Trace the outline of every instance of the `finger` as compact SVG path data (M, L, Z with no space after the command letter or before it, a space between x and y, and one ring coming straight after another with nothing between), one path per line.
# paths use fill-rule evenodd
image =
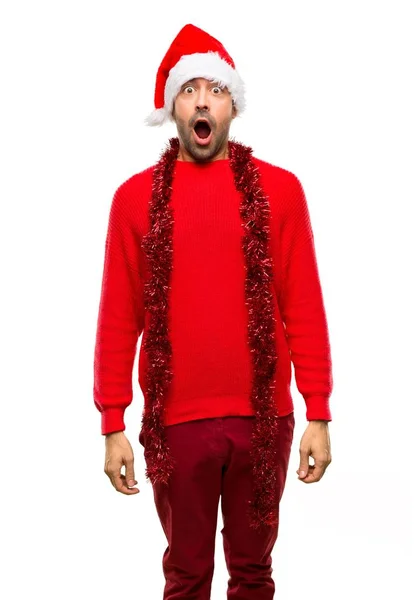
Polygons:
M132 487L137 483L135 479L134 470L134 461L133 457L125 460L125 478L129 487Z
M122 477L125 477L126 484L128 488L132 488L138 484L137 480L135 479L131 480L127 478L128 477L122 475Z
M302 479L307 475L309 468L309 451L301 448L299 449L300 457L300 462L299 467L297 472L300 478Z
M321 460L315 459L314 469L313 473L314 479L315 481L319 481L322 477L324 473L327 466L327 464L325 460Z
M311 483L314 481L313 477L314 465L310 465L308 471L307 475L304 477L300 477L299 473L299 469L297 472L298 472L298 479L303 482L306 483Z
M325 466L324 463L315 463L308 474L304 479L301 480L305 482L306 483L314 483L318 481L322 478L323 475L325 470Z
M122 480L123 486L123 488L129 491L136 492L140 492L140 490L139 489L134 487L135 484L136 486L138 482L135 480L133 480L131 484L130 484L128 479L127 479L126 475L121 474L120 476Z
M136 488L129 489L126 484L124 475L118 472L113 474L114 484L115 489L121 493L128 495L130 495L138 493L138 489Z

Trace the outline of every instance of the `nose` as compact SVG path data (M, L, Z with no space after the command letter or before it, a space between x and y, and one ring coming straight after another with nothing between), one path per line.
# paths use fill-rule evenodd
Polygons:
M196 107L197 111L204 110L208 110L209 108L208 102L207 99L207 92L208 91L203 88L201 88L198 94L197 98Z

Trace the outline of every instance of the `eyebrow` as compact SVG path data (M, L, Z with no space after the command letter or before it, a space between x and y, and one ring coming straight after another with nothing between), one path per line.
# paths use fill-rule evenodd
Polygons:
M181 89L190 84L196 82L198 78L194 78L184 83L181 87ZM209 81L210 84L216 83L213 81Z

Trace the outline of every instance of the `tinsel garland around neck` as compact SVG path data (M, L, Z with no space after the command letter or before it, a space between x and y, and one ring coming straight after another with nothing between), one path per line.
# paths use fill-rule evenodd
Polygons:
M247 508L251 527L258 528L263 525L276 525L278 521L278 509L279 492L277 485L278 456L277 449L278 419L277 409L274 400L274 378L277 360L275 338L274 302L272 292L273 267L269 251L269 228L270 206L260 183L260 171L253 162L251 148L233 140L228 140L229 163L234 175L235 186L240 193L240 215L244 231L242 246L245 259L245 300L248 313L248 337L253 367L253 377L250 397L255 414L254 427L252 434L251 453L254 480L253 495ZM175 465L175 461L166 442L163 420L164 403L173 374L171 367L172 348L169 336L169 325L168 321L170 278L173 261L173 214L170 204L175 165L179 149L179 141L177 137L169 139L167 146L154 168L152 194L149 209L149 232L143 237L141 245L148 259L150 278L144 285L144 304L151 315L143 346L148 356L146 400L147 404L142 419L142 432L145 437L146 476L153 484L157 482L167 483Z

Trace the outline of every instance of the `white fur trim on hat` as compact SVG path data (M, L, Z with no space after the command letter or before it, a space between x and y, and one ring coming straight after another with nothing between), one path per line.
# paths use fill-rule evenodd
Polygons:
M245 96L244 83L236 70L216 52L210 51L206 53L197 53L182 56L175 66L170 70L168 78L166 82L164 93L164 108L155 109L145 120L145 124L151 126L160 126L169 120L173 122L172 112L174 101L182 86L188 80L199 77L218 82L218 85L227 87L231 94L239 115L244 111L246 103Z

